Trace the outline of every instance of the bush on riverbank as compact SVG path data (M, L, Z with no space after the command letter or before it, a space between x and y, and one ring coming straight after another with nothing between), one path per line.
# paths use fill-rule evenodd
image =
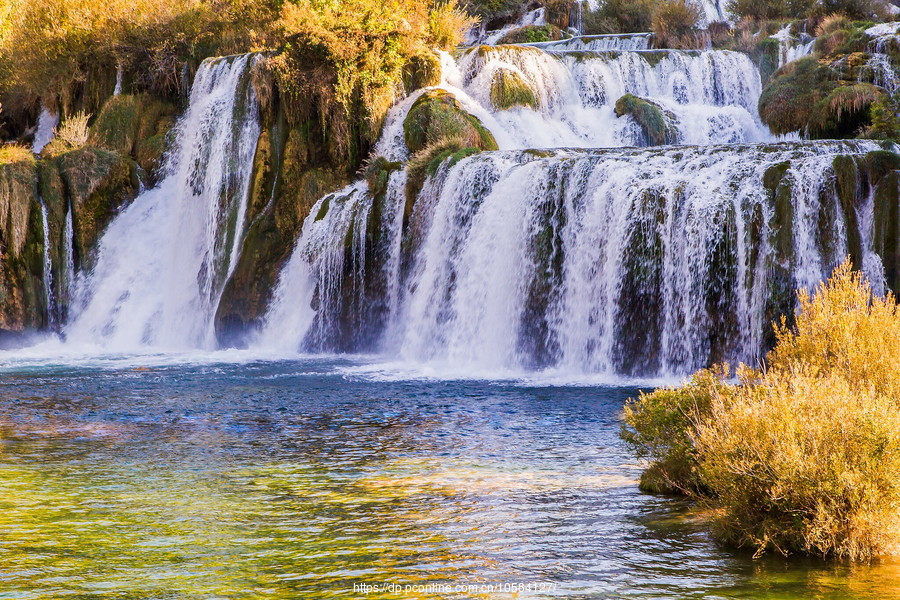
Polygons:
M900 310L893 296L875 297L866 281L846 263L811 294L801 290L795 326L789 329L784 322L776 326L777 345L768 357L767 371L759 372L743 367L738 370L738 384L725 383L726 370L699 372L685 387L648 393L626 406L624 436L642 456L654 461L641 480L646 490L684 493L700 499L711 508L713 532L721 539L736 546L783 553L800 552L860 560L897 552L900 545Z

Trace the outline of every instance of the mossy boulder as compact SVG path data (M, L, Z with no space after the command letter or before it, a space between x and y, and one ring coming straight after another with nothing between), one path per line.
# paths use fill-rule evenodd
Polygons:
M137 96L127 95L120 95L109 98L91 128L89 144L93 146L126 155L131 155L137 135L140 110L140 100Z
M55 159L73 209L73 220L76 267L83 271L93 264L97 242L109 223L122 207L135 198L139 188L136 163L129 157L100 148L87 147L61 155Z
M814 106L829 95L838 86L836 73L825 64L820 63L814 55L791 62L777 71L761 93L759 104L760 116L774 134L785 134L806 130Z
M675 120L674 115L657 104L630 94L626 94L617 100L615 107L615 112L618 118L629 114L640 127L646 146L652 146L677 143L677 131L673 124Z
M376 198L382 196L386 193L390 176L391 173L402 168L402 163L389 161L385 157L379 156L370 161L366 167L365 172L365 176L371 195Z
M873 84L844 79L844 71L853 71L852 66L856 64L856 72L861 63L862 57L850 55L839 65L847 64L840 70L820 61L814 55L790 63L778 71L762 92L759 103L760 116L774 134L785 134L799 131L814 139L848 138L862 135L872 122L871 107L884 97L885 92Z
M539 101L534 91L519 72L504 67L496 70L492 79L490 91L491 102L497 110L504 110L519 107L527 107L535 110L539 108Z
M544 25L529 25L511 30L498 40L497 44L510 44L535 43L553 41L564 39L568 36L558 27L552 24Z
M89 145L134 158L141 168L151 175L155 173L159 166L166 147L167 137L175 122L176 109L174 105L143 95L118 95L109 98L91 128Z
M485 150L494 150L499 149L492 134L486 129L478 118L465 111L454 95L443 90L428 90L419 97L409 111L403 125L405 142L412 153L416 153L431 145L446 139L465 139L468 145Z

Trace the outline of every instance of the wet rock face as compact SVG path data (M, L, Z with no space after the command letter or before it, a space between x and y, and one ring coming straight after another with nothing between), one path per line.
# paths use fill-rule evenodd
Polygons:
M43 249L42 218L37 193L37 171L34 159L25 158L14 160L0 164L0 344L9 332L19 332L42 325L42 297Z

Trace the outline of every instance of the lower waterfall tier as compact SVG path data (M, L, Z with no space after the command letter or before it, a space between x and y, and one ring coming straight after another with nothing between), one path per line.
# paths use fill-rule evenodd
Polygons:
M680 374L719 360L757 362L771 340L771 320L792 312L795 288L814 286L848 255L862 268L877 291L900 286L898 183L900 157L872 142L851 141L728 146L609 150L505 151L446 158L417 194L406 183L406 170L393 170L374 195L363 182L321 199L307 218L298 244L281 277L259 344L314 351L378 351L412 360L491 369L557 369L636 376Z

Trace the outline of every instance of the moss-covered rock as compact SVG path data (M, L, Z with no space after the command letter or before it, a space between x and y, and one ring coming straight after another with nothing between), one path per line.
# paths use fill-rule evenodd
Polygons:
M759 104L760 116L774 134L784 134L806 130L814 107L831 93L838 86L836 74L825 64L821 64L813 55L790 63L778 70L761 93Z
M113 96L106 102L91 129L89 144L101 148L124 155L131 155L137 135L140 110L140 100L137 96L127 95Z
M35 159L26 155L9 156L1 155L0 160L0 329L4 332L18 332L43 325L44 312L43 299L43 252L44 248L42 215L37 195L37 169Z
M505 110L521 106L533 109L539 109L539 102L537 96L521 74L511 69L501 68L495 71L491 83L490 96L493 106L498 110Z
M169 132L175 124L176 109L174 105L148 96L119 95L110 97L92 126L89 142L92 146L133 158L145 172L153 176L157 170L165 150Z
M497 44L510 44L535 43L553 41L564 39L568 36L558 27L552 24L544 25L529 25L511 30L498 40Z
M135 198L139 188L136 163L130 157L98 148L87 147L61 155L55 159L73 210L75 257L76 267L80 270L85 270L93 264L97 242L108 224L123 206Z
M387 190L389 178L391 173L402 168L402 163L389 161L385 157L379 156L370 161L366 167L365 176L369 189L371 195L376 198L384 195Z
M672 144L677 142L678 136L674 124L675 119L673 114L665 110L657 104L630 94L626 94L617 100L615 107L615 112L618 117L629 115L633 118L640 128L643 134L645 144L649 146Z
M493 136L476 117L464 110L456 98L450 93L443 90L429 90L417 99L409 111L403 125L405 142L412 153L416 153L428 146L446 139L465 139L468 145L486 150L494 150L499 149Z
M259 325L267 310L282 267L289 256L307 216L318 199L346 184L348 180L345 170L331 167L327 154L310 138L313 130L307 127L289 127L284 113L280 108L271 126L264 129L260 137L255 157L248 209L248 224L239 261L225 287L216 313L215 324L218 342L224 346L244 346L248 335Z

